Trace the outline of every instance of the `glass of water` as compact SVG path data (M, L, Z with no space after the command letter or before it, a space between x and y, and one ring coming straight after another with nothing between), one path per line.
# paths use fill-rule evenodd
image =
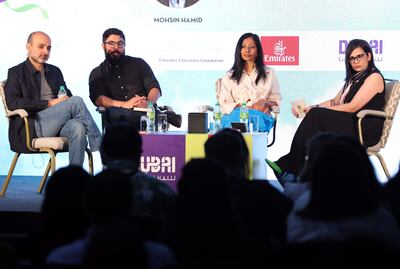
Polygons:
M140 127L139 132L142 133L146 133L148 124L149 124L149 119L146 115L142 115L140 119Z
M166 132L168 131L168 127L167 116L166 114L158 114L158 132Z
M256 133L254 132L259 132L259 116L257 115L251 115L250 118L250 132Z

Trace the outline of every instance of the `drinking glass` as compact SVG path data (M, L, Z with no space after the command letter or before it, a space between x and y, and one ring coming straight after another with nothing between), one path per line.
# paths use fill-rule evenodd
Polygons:
M257 115L251 115L250 118L250 132L259 132L259 116Z
M147 127L149 123L149 119L146 115L142 115L140 119L140 127L139 132L141 133L145 133L147 129Z
M158 132L166 132L168 131L168 127L167 116L166 114L159 114L158 117Z

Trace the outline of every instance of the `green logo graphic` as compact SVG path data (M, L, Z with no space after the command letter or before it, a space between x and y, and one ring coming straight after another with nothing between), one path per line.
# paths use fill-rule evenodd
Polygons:
M9 3L11 1L7 0L0 0L0 4L4 2L4 6L16 12L20 13L28 11L34 9L40 9L40 10L42 14L42 18L48 20L48 14L46 10L45 10L41 7L35 4L28 4L18 7L11 7Z

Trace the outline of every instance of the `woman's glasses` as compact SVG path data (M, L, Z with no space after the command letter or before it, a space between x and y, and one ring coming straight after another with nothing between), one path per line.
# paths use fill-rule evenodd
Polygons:
M355 63L357 59L357 63L358 62L364 59L365 55L366 57L365 53L360 54L355 56L352 56L348 58L348 62L353 63Z

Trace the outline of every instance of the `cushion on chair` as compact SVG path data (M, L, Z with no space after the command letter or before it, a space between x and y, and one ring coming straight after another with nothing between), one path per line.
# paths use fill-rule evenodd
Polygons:
M45 137L41 138L36 138L32 140L32 148L36 149L43 148L47 147L55 150L62 150L66 148L67 148L68 143L68 139L65 137Z

